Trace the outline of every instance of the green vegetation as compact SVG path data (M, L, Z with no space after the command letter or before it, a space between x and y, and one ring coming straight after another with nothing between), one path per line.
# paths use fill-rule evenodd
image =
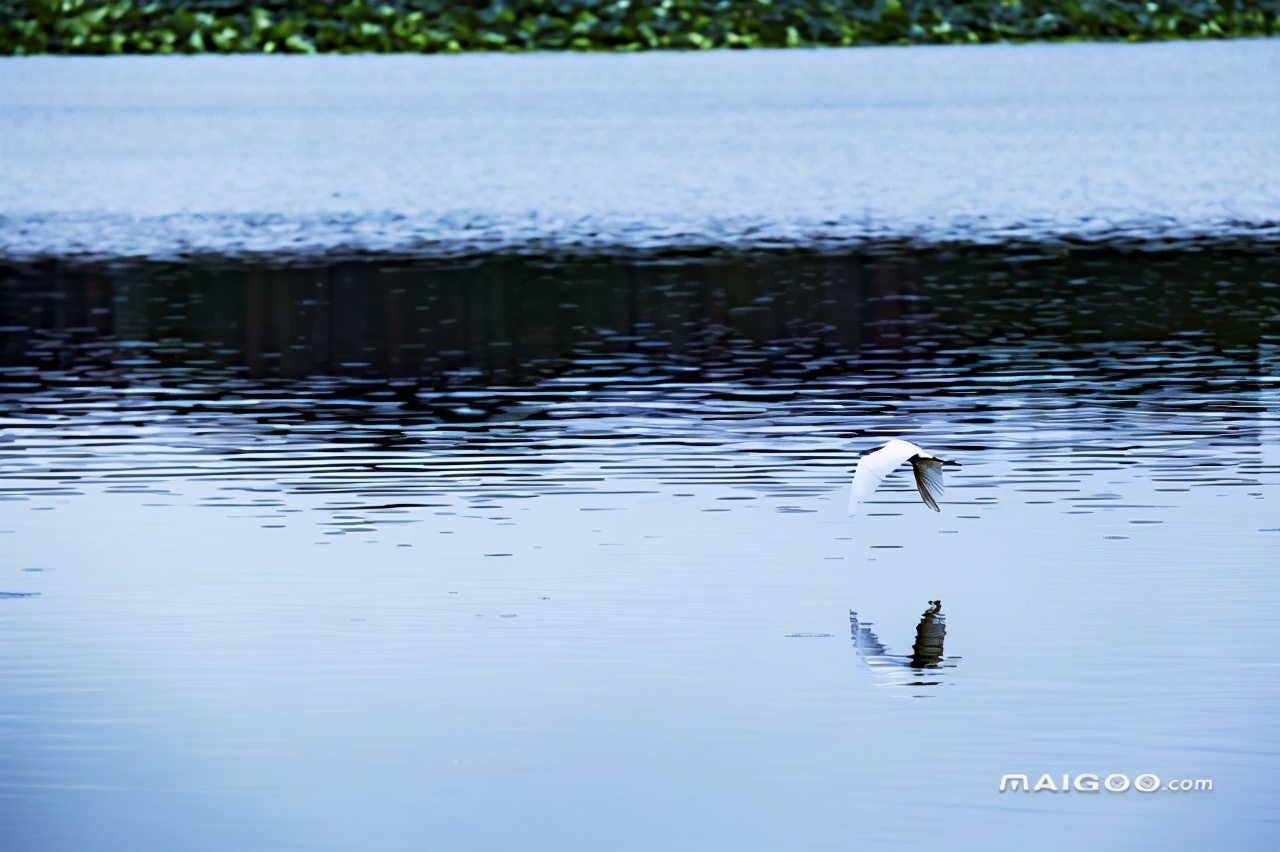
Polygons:
M1096 39L1131 41L1271 35L1279 30L1280 0L1162 0L1158 2L1003 0L665 0L355 0L115 0L0 0L0 54L68 53L77 54L239 52L415 52L678 49L960 43L1007 41Z

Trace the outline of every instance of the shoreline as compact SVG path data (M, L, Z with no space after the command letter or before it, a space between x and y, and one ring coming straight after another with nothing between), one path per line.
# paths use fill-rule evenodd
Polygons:
M820 0L762 0L756 3L727 4L713 0L668 0L661 4L579 0L549 4L531 0L497 0L484 6L428 0L392 0L388 3L315 4L290 0L185 0L181 3L89 0L70 4L33 6L20 0L0 0L0 53L88 55L292 53L422 53L751 49L832 46L1041 43L1087 40L1126 42L1219 39L1276 35L1276 8L1263 3L1208 4L1177 0L1138 4L1107 2L1072 6L1035 0L1015 4L986 0L960 4L945 2L824 2Z

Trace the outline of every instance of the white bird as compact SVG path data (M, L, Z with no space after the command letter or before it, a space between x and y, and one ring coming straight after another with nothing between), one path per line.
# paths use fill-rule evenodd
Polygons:
M905 461L911 461L917 487L926 505L934 511L939 511L936 499L943 494L942 468L946 464L959 466L957 462L940 459L908 441L893 439L882 447L859 458L852 481L848 513L851 517L856 514L860 503L870 497L878 488L886 476L897 468Z

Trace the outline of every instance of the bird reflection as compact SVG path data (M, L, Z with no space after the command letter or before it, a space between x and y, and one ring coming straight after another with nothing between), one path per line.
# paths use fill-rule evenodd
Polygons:
M945 618L941 611L941 600L932 600L917 625L915 641L913 645L910 665L914 668L935 668L942 665L946 627Z
M877 636L870 622L860 622L856 611L850 610L851 635L855 649L877 676L878 686L937 686L946 682L942 670L955 668L958 657L946 657L944 651L946 624L941 600L930 600L917 625L910 655L893 655Z

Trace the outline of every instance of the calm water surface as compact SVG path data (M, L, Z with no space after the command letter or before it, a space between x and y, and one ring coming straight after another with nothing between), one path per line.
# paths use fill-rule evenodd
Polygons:
M0 844L6 852L81 850L668 850L1031 849L1276 849L1280 827L1280 268L1267 252L1047 255L941 251L907 257L774 255L639 262L491 260L444 267L380 261L305 269L197 263L116 268L8 267L0 278ZM899 435L961 462L935 515L900 472L854 520L843 511L856 454ZM998 792L1003 774L1121 774L1213 780L1212 792Z

